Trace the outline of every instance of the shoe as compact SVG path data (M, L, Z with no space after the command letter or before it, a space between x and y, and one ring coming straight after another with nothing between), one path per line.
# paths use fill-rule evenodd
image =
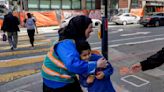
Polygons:
M33 47L31 47L31 49L36 49Z
M17 50L17 48L13 48L13 50Z
M11 47L11 50L14 50L14 47Z

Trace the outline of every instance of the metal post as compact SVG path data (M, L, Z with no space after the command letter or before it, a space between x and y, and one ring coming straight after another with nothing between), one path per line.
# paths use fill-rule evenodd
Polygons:
M108 0L102 0L101 5L102 20L101 30L102 38L102 53L104 57L108 60L108 9L107 11L108 7Z

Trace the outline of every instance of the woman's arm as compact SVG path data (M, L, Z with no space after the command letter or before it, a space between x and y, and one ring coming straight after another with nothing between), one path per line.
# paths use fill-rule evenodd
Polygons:
M79 53L77 52L74 42L71 40L65 40L61 42L57 45L56 49L55 49L58 55L69 71L74 73L81 74L85 74L94 73L97 65L95 61L91 62L88 62L81 60L80 59Z
M161 48L163 49L159 51L155 54L149 57L145 60L141 62L140 61L141 67L143 71L151 69L158 67L164 63L164 48Z

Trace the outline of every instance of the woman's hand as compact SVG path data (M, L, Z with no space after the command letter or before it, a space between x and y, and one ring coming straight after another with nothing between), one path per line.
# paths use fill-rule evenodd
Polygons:
M104 58L100 58L97 62L97 68L106 68L108 64L106 59Z
M133 64L131 67L131 72L134 73L140 72L142 69L142 67L140 63L136 63L138 64Z

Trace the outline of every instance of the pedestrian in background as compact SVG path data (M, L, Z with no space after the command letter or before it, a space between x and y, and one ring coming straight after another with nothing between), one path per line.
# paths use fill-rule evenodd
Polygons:
M88 90L88 92L116 92L113 87L112 83L110 79L110 77L113 73L113 68L109 62L108 63L108 64L106 68L97 68L95 73L93 74L85 75L87 74L80 74L79 77L80 83L82 86L87 88ZM91 50L89 43L86 41L83 41L79 42L76 46L78 51L80 55L80 58L86 62L93 61L97 61L99 58L104 57L99 53L97 53L98 51L97 52L93 50Z
M11 50L15 50L17 48L18 38L18 31L20 31L19 27L18 26L20 23L17 17L15 15L14 17L11 11L9 11L7 15L4 16L4 19L3 24L1 28L1 30L4 30L2 31L7 32L8 40L9 43L11 47Z
M67 26L59 30L59 42L54 45L48 53L45 58L42 67L43 87L43 92L82 92L80 85L76 77L76 74L90 74L95 73L96 68L99 67L105 68L107 66L107 62L105 59L101 58L97 60L97 62L94 61L86 62L80 59L80 56L76 48L76 44L80 41L82 40L86 41L89 37L91 32L93 31L92 28L92 22L90 18L86 16L82 15L80 15L71 19Z
M35 24L36 20L32 17L31 13L27 13L27 19L24 20L25 25L27 29L27 32L29 37L30 43L33 49L34 48L35 25L37 25ZM36 30L36 31L38 31ZM37 33L38 33L38 32Z

